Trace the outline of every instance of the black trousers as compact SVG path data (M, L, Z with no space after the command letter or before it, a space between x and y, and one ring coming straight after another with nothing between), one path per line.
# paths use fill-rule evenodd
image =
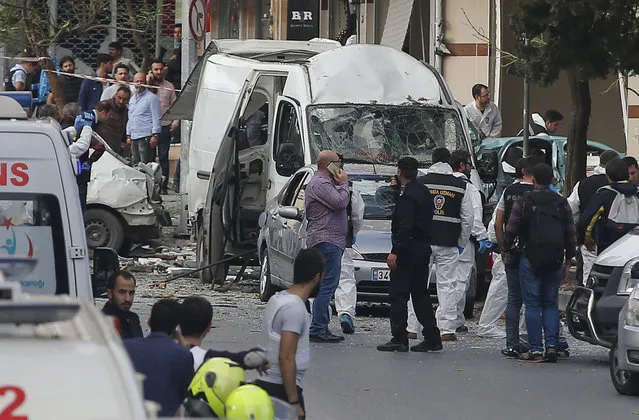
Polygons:
M283 384L277 384L260 380L260 379L255 380L255 384L266 391L269 395L269 396L277 398L285 402L290 402L287 395ZM300 405L304 411L306 411L305 406L303 395L303 391L301 387L297 386L298 397Z
M397 266L390 274L390 290L389 295L391 307L390 312L391 334L396 341L407 342L408 301L411 297L417 319L422 324L424 337L432 336L439 333L436 326L436 322L431 299L427 289L427 285L429 270L430 253L424 253L419 256L410 254L406 255L398 255Z

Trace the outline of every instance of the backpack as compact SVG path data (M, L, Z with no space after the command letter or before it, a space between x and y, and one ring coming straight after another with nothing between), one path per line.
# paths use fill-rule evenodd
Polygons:
M606 229L611 231L613 236L620 237L624 235L639 224L639 197L636 195L627 196L621 193L609 186L604 186L600 188L600 190L607 189L616 193L616 195L611 205L606 222Z
M524 248L524 254L535 272L557 270L563 265L564 259L565 242L564 237L566 218L566 213L563 207L563 197L553 193L531 193L524 194L524 204L525 216L529 223L529 228Z

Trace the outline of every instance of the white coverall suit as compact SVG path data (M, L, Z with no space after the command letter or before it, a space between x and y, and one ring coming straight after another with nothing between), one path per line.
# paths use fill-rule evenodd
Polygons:
M357 294L355 274L353 259L353 247L346 247L342 257L340 278L338 286L335 292L335 305L338 317L344 314L348 314L354 321L355 317ZM351 221L353 229L353 243L363 224L365 205L360 193L356 190L352 188L351 199Z
M459 292L457 288L458 278L457 267L460 255L457 247L447 247L431 245L432 253L429 274L429 285L431 276L436 275L438 306L436 312L437 325L441 334L454 334L457 327L457 308ZM460 214L461 222L461 231L458 242L458 246L465 249L469 246L469 240L474 220L473 204L469 194L465 193L463 197ZM407 332L412 333L419 333L423 328L417 320L411 299L408 306L408 323ZM453 175L452 169L448 163L437 162L428 169L428 173L436 173Z
M457 284L456 288L457 294L457 318L456 323L457 327L461 326L465 323L464 310L466 302L466 294L470 284L470 279L472 271L475 266L475 246L471 240L460 255L457 267ZM483 207L480 192L471 182L467 182L465 196L469 196L472 202L473 214L473 222L471 230L471 236L474 236L477 241L488 240L488 234L483 224ZM453 172L456 177L468 180L465 174L458 172Z
M583 262L582 285L585 285L598 254L587 249L585 245L580 245L580 251ZM578 191L580 183L579 181L575 185L571 194L567 199L572 211L575 223L578 223L580 216L580 209L579 209L581 202ZM598 166L593 169L593 175L605 174L605 168Z
M492 278L479 321L477 335L482 337L491 338L506 338L505 331L496 325L506 308L508 295L508 286L506 276L505 267L500 254L493 252ZM495 228L496 215L498 208L496 206L487 230L489 236L489 240L493 243L497 243Z

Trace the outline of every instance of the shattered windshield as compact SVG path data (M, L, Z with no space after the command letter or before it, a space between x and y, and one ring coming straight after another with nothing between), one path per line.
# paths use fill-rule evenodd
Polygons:
M347 159L394 165L400 157L412 156L422 163L430 165L432 152L436 147L446 147L450 150L467 149L462 128L457 114L454 110L442 107L404 106L356 104L352 105L321 105L308 107L308 117L310 129L312 161L315 161L320 150L333 149Z

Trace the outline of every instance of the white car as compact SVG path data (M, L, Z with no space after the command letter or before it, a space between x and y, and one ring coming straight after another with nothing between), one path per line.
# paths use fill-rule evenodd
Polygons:
M86 420L93 419L123 419L140 420L148 418L140 379L136 373L111 319L100 312L90 300L64 296L29 295L22 293L19 281L6 282L0 277L0 349L2 356L0 363L0 419L44 419ZM5 261L0 261L0 270L13 269L16 262ZM35 265L33 259L22 259L28 264Z

